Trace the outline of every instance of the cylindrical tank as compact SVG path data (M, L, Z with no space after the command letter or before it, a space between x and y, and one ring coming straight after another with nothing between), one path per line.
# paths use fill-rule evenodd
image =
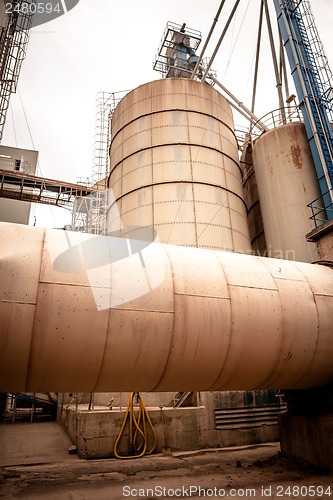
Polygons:
M255 143L253 148L254 166L263 221L267 247L268 256L308 262L312 262L319 259L316 245L306 241L306 236L313 228L313 224L310 218L311 214L307 204L320 196L320 191L306 134L304 124L300 122L294 122L276 128L263 134Z
M160 242L191 246L247 252L251 249L237 148L231 109L225 98L209 85L187 79L169 78L148 83L137 88L124 97L115 110L112 120L112 141L110 151L110 171L109 186L112 190L120 213L120 220L125 229L122 234L126 236L126 228L145 226L154 227ZM109 234L121 228L110 215L107 224Z
M249 230L252 248L254 255L267 256L267 248L263 225L259 198L257 184L253 164L253 151L252 142L250 142L245 143L243 149L241 159L240 161L243 173L243 182L244 196L247 206Z
M0 392L80 392L208 390L301 389L333 384L333 270L324 266L212 250L134 241L126 239L28 227L1 223L0 232Z

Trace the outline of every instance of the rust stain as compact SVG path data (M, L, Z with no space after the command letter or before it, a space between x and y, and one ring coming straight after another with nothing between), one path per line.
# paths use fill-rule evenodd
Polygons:
M291 152L293 163L297 169L301 170L303 165L302 163L301 150L299 146L300 145L291 145Z

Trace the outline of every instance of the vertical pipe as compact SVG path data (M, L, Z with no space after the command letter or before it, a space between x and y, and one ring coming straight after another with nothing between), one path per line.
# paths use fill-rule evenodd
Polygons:
M251 109L252 113L254 113L255 101L256 94L257 78L258 74L259 58L260 52L261 34L262 30L263 10L263 0L261 0L259 19L258 34L256 52L255 67L254 78L253 89L252 100Z
M289 87L287 75L286 64L284 52L283 43L282 37L280 29L279 30L280 49L281 65L281 73L283 74L284 78L285 92L288 97L289 95Z
M267 126L263 123L240 101L229 91L228 91L224 85L220 82L212 75L210 75L210 78L225 92L235 101L240 108L246 112L249 116L250 121L252 120L251 119L255 121L258 127L260 127L263 131L267 131L269 130Z
M206 40L201 52L201 53L197 62L190 78L192 80L194 79L199 68L201 62L203 58L204 53L207 47L216 24L219 18L222 9L225 2L225 0L222 0L221 2L218 10L215 17L209 33Z
M279 27L279 33L280 53L280 68L281 80L283 79L284 82L285 92L286 97L288 98L290 94L288 80L286 67L286 63L284 54L284 50L282 37L281 32ZM289 101L287 104L288 109L288 113L290 111L291 105Z
M240 0L237 0L229 17L226 24L224 29L217 44L212 56L210 59L209 63L202 78L203 83L204 82L207 76L213 62L222 42L231 22L232 19L239 4Z
M267 0L262 0L264 1L265 11L270 42L273 62L275 73L276 81L276 85L278 93L279 101L279 106L281 110L282 119L283 123L286 123L286 120L284 108L284 103L282 91L282 85L279 73L277 60L273 35Z

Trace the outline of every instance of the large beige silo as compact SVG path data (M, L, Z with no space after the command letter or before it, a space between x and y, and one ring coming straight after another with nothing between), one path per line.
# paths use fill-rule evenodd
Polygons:
M308 262L312 262L319 259L316 245L306 241L306 236L313 228L313 223L310 219L311 213L307 204L316 199L320 196L319 187L304 125L300 122L294 122L276 128L263 134L255 143L253 149L254 167L258 189L267 247L268 256L273 257Z
M127 227L148 226L154 228L160 241L166 243L247 252L251 249L237 148L231 109L225 98L209 85L187 79L173 79L169 78L148 83L139 87L126 95L118 105L112 119L112 140L110 152L111 170L109 185L113 192L125 230L122 234L132 236L130 229L126 232ZM111 214L108 218L108 233L117 230L117 222Z

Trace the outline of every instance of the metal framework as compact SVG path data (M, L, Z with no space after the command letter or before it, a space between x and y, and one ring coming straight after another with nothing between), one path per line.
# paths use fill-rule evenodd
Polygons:
M333 141L330 123L333 119L333 109L332 105L333 93L333 80L331 70L316 28L309 0L274 0L279 26L288 57L303 116L308 139L316 170L323 201L323 208L326 212L326 220L333 219L333 200L332 196L333 176Z
M101 235L106 234L106 219L108 207L108 191L107 187L108 177L110 173L109 160L109 151L111 140L111 121L113 113L118 103L129 91L111 92L98 92L96 99L96 122L94 144L93 172L90 178L85 179L84 183L89 187L94 188L90 196L78 197L75 202L72 217L72 229L82 232Z
M2 138L11 93L15 93L17 88L18 79L22 63L25 58L31 28L34 9L28 7L36 3L35 0L17 0L12 2L13 6L12 13L8 15L8 21L5 26L0 27L0 142ZM25 5L25 9L20 9L22 3Z
M153 66L153 69L161 73L163 77L186 77L190 78L192 74L194 66L198 59L195 55L195 52L201 41L201 32L185 27L185 24L181 25L171 22L167 23ZM195 56L193 67L191 67L189 59L190 56Z
M90 195L94 192L94 188L89 188L85 186L63 182L56 180L35 176L22 172L17 172L0 169L0 197L13 199L17 200L44 204L68 208L72 208L76 197L86 197Z

